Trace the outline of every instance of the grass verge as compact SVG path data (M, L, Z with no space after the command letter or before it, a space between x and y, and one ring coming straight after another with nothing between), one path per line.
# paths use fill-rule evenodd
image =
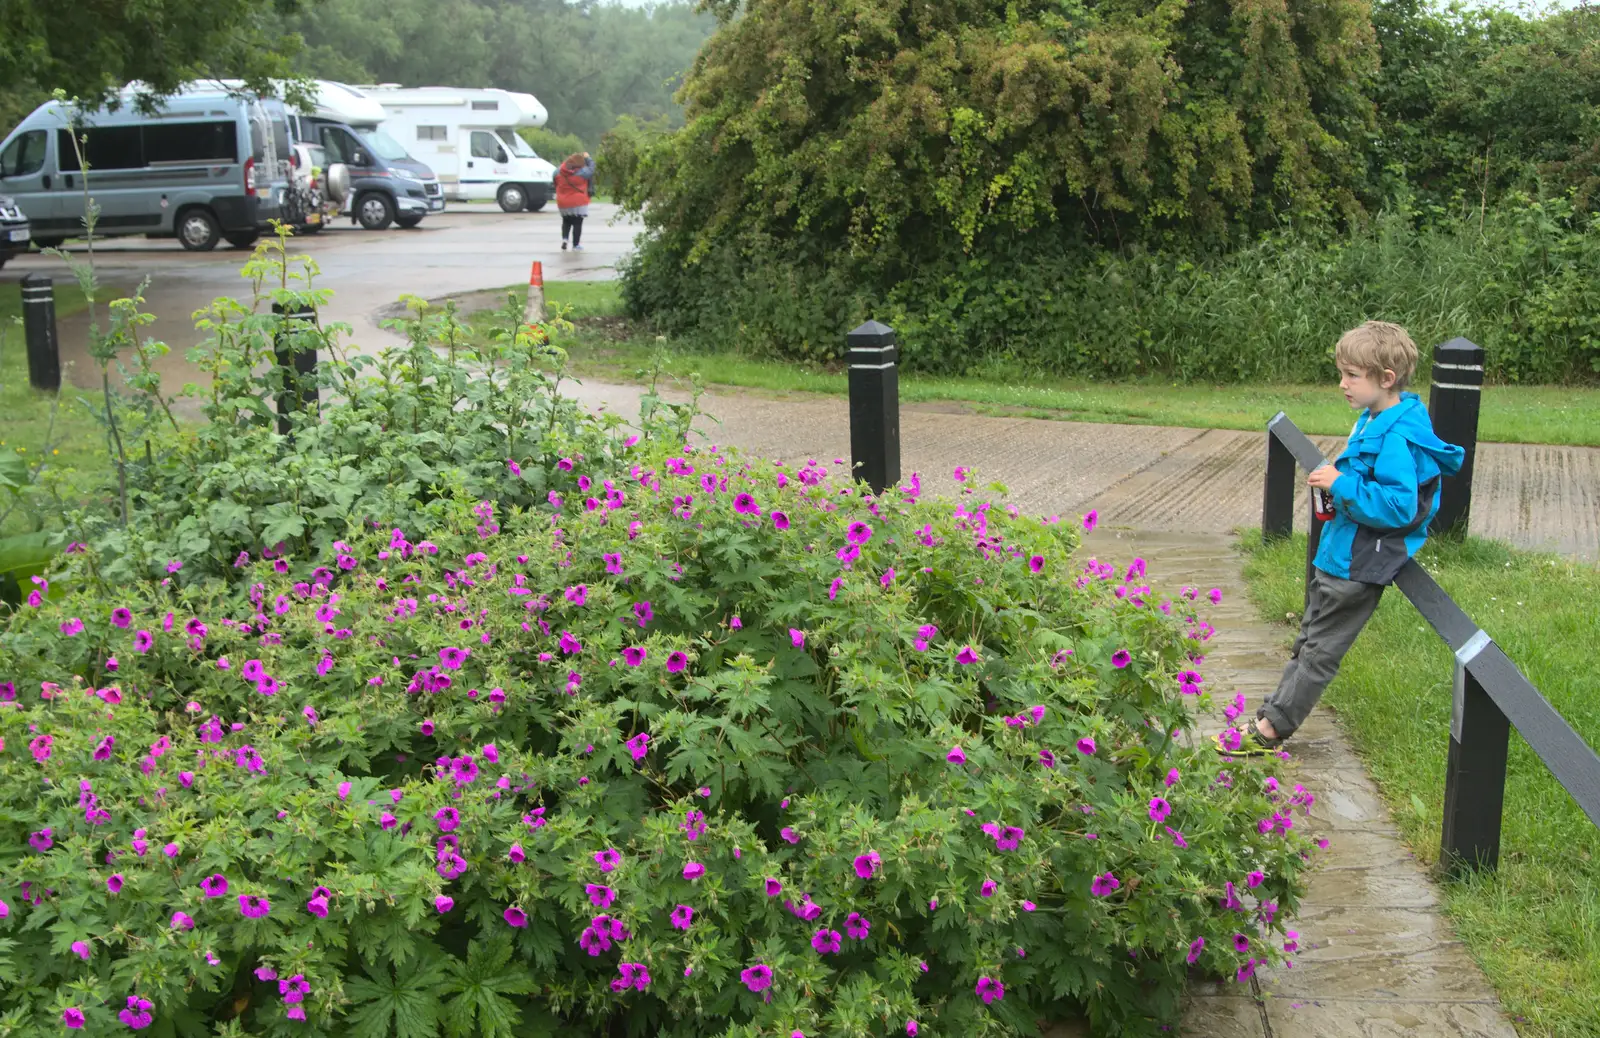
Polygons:
M55 394L35 390L30 386L23 326L20 321L20 288L15 281L0 283L0 451L17 454L33 467L43 451L49 450L47 466L70 484L77 473L101 469L106 465L105 438L101 426L79 400L85 393L64 382L58 403ZM58 278L55 286L57 317L65 317L86 306L76 283ZM13 511L0 528L0 535L20 532L32 526L19 510ZM0 494L0 515L12 507L10 494ZM52 431L51 407L57 408Z
M1526 1037L1573 1038L1600 1035L1600 833L1519 737L1512 734L1499 871L1444 886L1445 905L1462 937ZM1401 593L1390 591L1325 695L1393 810L1396 821L1421 861L1437 862L1451 706L1452 654ZM1560 713L1591 745L1600 746L1600 685L1594 681L1593 647L1600 643L1600 569L1588 564L1510 549L1497 543L1471 540L1461 545L1431 545L1424 550L1423 563L1455 600L1493 637ZM1246 580L1252 598L1266 618L1282 623L1303 601L1304 536L1262 548L1258 533L1246 537Z
M904 403L960 402L979 412L1073 421L1194 427L1259 431L1278 409L1288 412L1302 429L1314 435L1345 435L1354 419L1332 380L1327 385L1212 385L1133 380L1110 383L1043 376L996 364L967 377L944 378L902 373L899 392ZM1483 395L1480 440L1499 442L1600 446L1600 388L1510 385L1490 387ZM661 344L622 317L616 282L547 282L546 298L551 307L567 306L579 329L564 342L579 376L628 382ZM776 392L806 392L845 395L848 379L843 367L779 361L696 349L692 343L673 342L672 370L679 375L698 370L714 384Z

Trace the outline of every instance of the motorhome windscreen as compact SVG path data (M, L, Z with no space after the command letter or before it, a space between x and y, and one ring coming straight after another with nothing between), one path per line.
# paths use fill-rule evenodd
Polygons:
M513 130L507 129L501 129L495 132L498 137L510 151L512 155L523 158L539 158L537 154L525 140Z
M409 155L403 147L384 131L374 128L362 129L362 134L378 156L390 161L399 161L411 159Z

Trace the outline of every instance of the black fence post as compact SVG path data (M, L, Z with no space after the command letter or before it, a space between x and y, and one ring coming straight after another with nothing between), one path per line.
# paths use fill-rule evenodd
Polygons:
M275 302L272 307L272 313L286 317L274 335L274 354L283 382L283 391L277 396L278 432L282 435L290 435L292 431L291 412L317 406L319 395L315 380L317 365L317 352L314 342L310 349L296 349L297 342L311 330L316 317L314 308L304 305L287 308Z
M1430 524L1430 533L1463 537L1469 522L1473 473L1484 372L1485 350L1464 338L1456 338L1437 347L1434 351L1429 402L1429 413L1435 432L1445 442L1461 446L1465 452L1462 468L1456 476L1443 478L1439 510Z
M1510 723L1468 668L1473 659L1493 642L1479 629L1455 654L1454 700L1448 751L1440 861L1453 875L1476 869L1494 870L1497 866L1500 844Z
M52 279L36 274L27 274L20 283L30 383L34 388L52 392L60 389L60 359Z
M1292 533L1296 463L1292 452L1273 432L1273 425L1287 416L1281 412L1268 424L1266 469L1262 510L1262 528L1264 541L1289 537Z
M895 334L891 328L878 322L870 320L847 334L849 373L849 407L852 469L855 479L866 482L875 495L899 483L901 476L897 357Z

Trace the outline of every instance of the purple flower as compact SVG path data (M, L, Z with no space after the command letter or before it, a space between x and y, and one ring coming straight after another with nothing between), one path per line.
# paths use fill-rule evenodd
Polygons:
M84 625L80 618L74 617L60 624L60 632L69 637L75 636L84 630Z
M1178 783L1181 777L1179 771L1175 769L1170 769L1165 779L1165 785L1170 788Z
M47 827L38 831L32 832L29 837L29 846L39 853L47 852L53 845L53 829Z
M997 882L991 879L986 878L982 883L980 887L980 896L984 898L992 897L997 892Z
M582 648L581 644L569 631L563 630L561 633L559 644L560 649L564 654L573 655L581 652Z
M1110 871L1094 877L1091 884L1091 891L1094 896L1106 896L1118 889L1121 885L1119 881Z
M434 904L436 911L440 914L445 914L452 910L454 906L454 899L444 895L440 895L435 897Z
M595 884L586 884L585 891L593 905L602 908L609 908L616 898L616 891L606 886Z
M503 917L506 923L514 928L519 928L527 926L528 918L525 912L519 908L513 906L506 909L503 913Z
M1163 822L1171 815L1171 804L1163 798L1158 796L1150 799L1148 807L1149 818L1157 822Z
M847 530L847 539L850 544L858 546L869 542L873 535L873 529L866 523L858 520L851 523Z
M261 918L269 914L271 909L270 901L264 896L252 895L240 895L237 899L242 917L252 919Z
M623 656L626 663L632 667L637 667L641 665L647 657L647 649L639 646L630 646L623 649Z
M111 613L111 621L113 625L119 628L124 629L130 626L132 615L131 611L125 607L115 607Z
M959 745L953 745L946 756L946 760L950 763L960 765L965 764L967 759L965 753Z
M626 741L625 745L633 759L637 761L642 760L647 755L650 736L646 733L641 732Z
M1030 557L1028 564L1030 571L1036 574L1042 571L1045 561L1042 555L1034 555Z
M1188 953L1186 957L1186 962L1191 965L1197 961L1206 943L1205 937L1197 937L1190 943Z
M796 831L790 827L785 827L780 830L780 837L791 844L799 844L800 838Z
M864 854L856 856L853 863L856 875L862 879L871 879L876 873L881 865L881 859L877 851L869 851Z
M741 971L741 980L752 993L758 993L770 987L773 977L773 972L769 966L759 963Z
M775 897L782 893L783 887L782 883L778 879L769 877L764 880L764 888L765 892L768 897Z
M866 940L870 930L870 922L857 912L850 912L846 919L846 932L850 938L857 940Z
M957 653L956 660L957 664L968 665L978 662L979 657L973 649L969 646L965 646Z
M1022 900L1021 905L1025 911L1032 912L1036 910L1037 906L1032 900Z
M1263 872L1257 870L1248 874L1246 878L1246 883L1248 888L1253 889L1261 885L1265 878Z
M310 913L319 918L327 918L329 911L329 904L327 895L320 893L308 900L307 905L307 909Z
M693 907L679 903L670 914L671 925L675 928L686 931L690 928L695 913Z
M986 1005L996 1001L1003 1000L1005 993L1004 983L986 976L981 976L975 987L975 992Z
M790 528L790 522L789 518L785 512L776 510L771 513L771 517L775 529L782 531Z
M907 1020L905 1027L906 1033L910 1038L916 1038L919 1032L919 1026L917 1021L913 1018Z
M685 653L681 651L673 651L667 656L666 668L669 673L679 673L685 669L687 662L687 657Z
M1118 649L1112 654L1111 661L1115 668L1120 669L1127 667L1131 661L1131 655L1126 649Z
M653 618L654 614L651 602L647 601L637 602L633 607L633 612L637 620L638 626L641 628L645 627Z
M690 881L694 881L704 876L706 869L702 863L691 861L684 865L682 872L683 878Z
M398 823L397 817L391 812L386 810L380 815L380 829L386 831L395 828Z
M444 807L434 813L433 817L441 832L451 832L459 826L460 818L459 811L453 807Z
M795 648L803 648L805 643L806 635L804 631L790 627L789 632L792 643Z
M595 862L599 865L601 873L608 873L616 868L622 860L620 852L613 848L608 848L598 852L593 855Z
M155 1009L155 1004L147 998L141 998L137 995L128 995L128 1007L117 1014L117 1018L134 1030L143 1030L150 1025L150 1009Z
M108 877L106 881L106 885L109 892L114 895L120 893L124 885L124 876L118 872Z
M735 496L734 508L735 512L741 514L759 514L759 510L752 495L747 492L741 492Z
M1096 745L1094 739L1090 736L1086 736L1079 739L1077 743L1077 748L1080 753L1086 755L1093 755L1096 751Z
M149 631L141 630L135 633L134 646L135 650L142 654L147 653L153 646L154 641L153 636Z
M1223 596L1220 589L1213 587L1208 593L1209 600L1214 604L1220 604Z
M169 923L169 927L173 929L190 930L194 928L194 919L186 913L179 911L173 914Z
M839 931L823 928L816 931L811 941L812 947L820 954L834 954L841 950L842 944L842 939Z
M90 959L92 953L90 945L86 941L79 940L71 943L70 950L82 960L87 961Z
M1092 510L1083 516L1082 523L1083 529L1085 533L1092 532L1096 527L1098 520L1098 514L1097 510Z
M67 1029L82 1029L85 1025L85 1015L81 1009L76 1007L70 1007L62 1011L62 1022Z
M470 654L470 650L454 647L447 647L439 650L438 655L442 664L446 669L455 670L461 667Z
M1054 753L1047 749L1040 749L1038 755L1040 763L1047 768L1054 768L1057 762Z
M228 892L228 882L222 874L214 874L201 881L200 886L206 898L215 898L223 896Z

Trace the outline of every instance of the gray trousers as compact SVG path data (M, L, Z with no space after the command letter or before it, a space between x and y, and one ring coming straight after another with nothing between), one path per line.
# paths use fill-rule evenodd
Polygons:
M1336 675L1343 658L1378 605L1385 586L1342 579L1314 569L1306 613L1278 687L1257 711L1256 717L1268 719L1280 738L1289 736L1301 726Z

